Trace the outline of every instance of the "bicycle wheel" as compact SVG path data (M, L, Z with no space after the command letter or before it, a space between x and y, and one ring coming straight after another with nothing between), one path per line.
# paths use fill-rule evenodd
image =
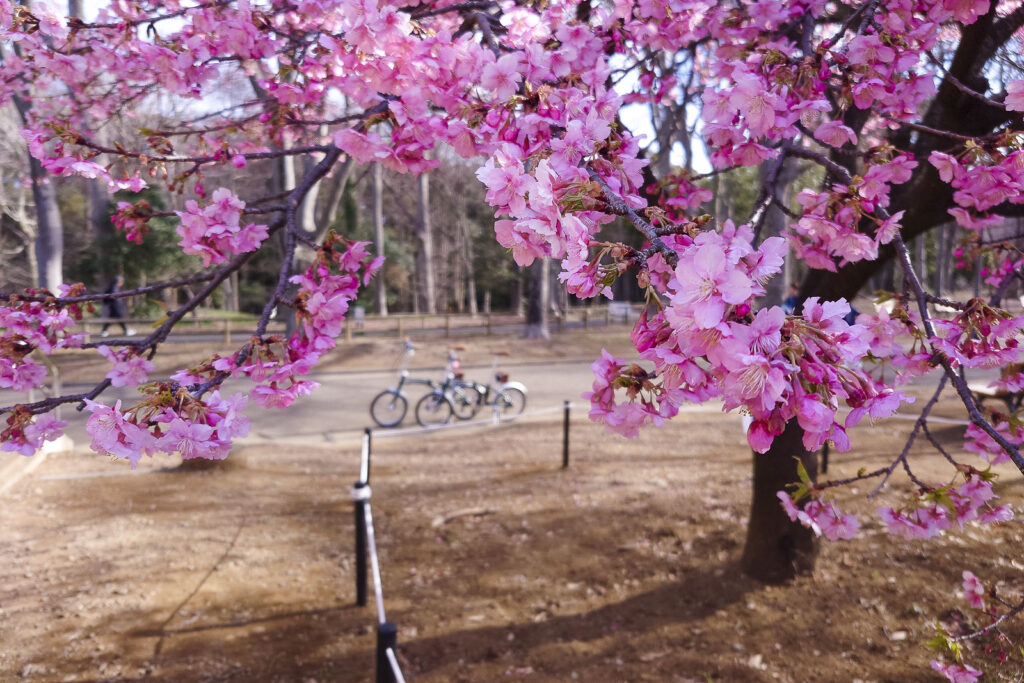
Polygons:
M440 426L449 422L453 413L452 404L448 398L440 393L435 392L426 395L419 400L415 409L416 421L423 427Z
M478 390L472 385L460 385L453 387L451 397L450 397L453 409L453 413L457 419L464 420L468 420L474 417L479 408L480 402L480 395Z
M385 390L376 396L371 402L370 413L373 420L381 427L393 427L399 424L405 417L408 406L407 398L393 390Z
M508 388L504 389L499 389L494 400L494 405L500 419L510 419L519 415L524 411L526 403L526 395L520 389L514 388Z

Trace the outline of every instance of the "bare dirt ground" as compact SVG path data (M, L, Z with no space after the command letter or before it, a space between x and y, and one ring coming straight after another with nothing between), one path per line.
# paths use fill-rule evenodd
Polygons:
M927 642L938 620L953 628L964 604L956 595L965 567L1015 601L1022 588L1021 526L1015 522L993 529L965 528L928 542L906 542L888 535L870 512L908 490L904 479L873 501L847 491L839 501L860 516L865 528L855 541L824 544L816 573L785 586L765 587L743 577L738 568L748 509L751 459L736 418L710 409L687 412L670 425L629 441L607 434L576 409L571 432L572 466L561 471L562 424L556 413L498 426L374 440L371 484L388 618L399 626L399 658L409 681L934 681ZM0 547L0 681L372 681L375 609L354 607L353 527L349 487L357 476L359 443L319 447L278 444L245 445L214 469L181 468L173 458L144 463L138 472L87 453L52 456L2 496ZM890 459L911 427L908 420L855 429L856 452L833 456L829 476L841 477ZM968 661L986 666L993 680L1019 680L1024 663L1018 649L1024 630L1014 623L1006 629L1013 645L990 640L969 645ZM1020 512L1023 498L1020 475L1004 468L996 490ZM919 473L941 482L948 470L921 446L913 460ZM950 448L957 448L963 427L938 429ZM939 413L958 418L963 412L948 400ZM1000 648L1010 655L1006 665L996 661Z

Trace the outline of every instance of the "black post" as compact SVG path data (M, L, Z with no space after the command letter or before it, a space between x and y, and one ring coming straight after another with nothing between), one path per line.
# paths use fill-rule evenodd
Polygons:
M827 473L829 457L829 442L825 441L822 447L821 456L821 470L822 474Z
M355 525L356 580L356 606L365 606L367 602L367 536L366 513L366 499L355 496L354 503ZM355 492L361 493L367 484L360 481L355 484Z
M397 643L397 628L395 624L391 622L378 623L377 636L376 665L376 683L397 683L386 654L387 649L395 650Z
M564 414L563 437L563 457L562 468L565 469L569 467L569 436L570 414L570 401L566 400L564 403Z

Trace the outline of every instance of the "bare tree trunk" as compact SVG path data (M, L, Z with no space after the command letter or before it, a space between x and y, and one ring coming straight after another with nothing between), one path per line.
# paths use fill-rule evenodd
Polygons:
M381 162L374 162L372 171L373 175L372 191L374 236L377 254L382 256L385 252L385 240L383 210L383 174ZM388 316L387 295L384 267L376 276L376 303L377 313L382 316Z
M420 248L417 254L416 262L419 279L419 298L421 302L421 310L426 313L433 314L437 312L436 290L435 286L432 229L430 218L429 185L429 177L427 173L421 173L418 177L418 206L419 220L416 232L420 242Z
M524 278L528 276L528 272L518 265L514 265L513 268L517 276L515 289L513 290L512 305L511 307L517 317L523 317L525 310L525 303L526 295L525 291Z
M459 221L459 236L462 243L459 250L460 257L462 262L465 279L466 295L466 301L470 314L474 316L478 314L477 298L473 258L473 247L466 219L460 216Z
M239 290L238 292L239 283L238 272L234 271L223 283L222 288L223 299L222 306L222 310L229 312L237 312L239 309Z
M548 319L548 312L550 301L550 257L545 257L535 261L528 271L530 278L530 286L527 303L525 338L551 339Z
M29 154L29 168L32 181L32 191L37 217L37 231L35 249L37 261L34 284L55 293L63 280L63 226L55 189L55 179L48 174L39 161ZM30 108L28 103L18 95L14 95L12 99L23 123L27 125Z
M63 226L56 194L54 179L50 177L37 159L30 157L30 171L33 183L33 196L37 213L37 225L36 256L38 260L37 275L37 285L56 293L63 280Z
M788 484L798 480L797 461L801 462L813 481L817 474L817 454L807 451L802 444L803 431L794 418L787 426L783 434L777 436L768 452L754 455L753 464L754 488L746 541L741 560L742 572L753 578L766 583L780 583L813 570L818 547L817 540L811 530L791 521L781 506L776 493Z
M474 317L478 315L479 311L477 300L477 293L476 289L475 276L471 267L467 274L467 296L469 312Z

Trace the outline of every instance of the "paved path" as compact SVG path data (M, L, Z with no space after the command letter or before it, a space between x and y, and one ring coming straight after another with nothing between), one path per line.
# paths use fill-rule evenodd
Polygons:
M356 436L367 427L376 427L369 415L369 405L375 395L395 383L396 377L393 371L319 373L312 377L323 385L312 396L303 398L285 411L273 411L254 406L246 412L254 424L250 439L267 440L300 440L308 442L327 443ZM583 409L582 393L590 389L593 380L588 361L568 361L554 363L510 364L504 367L511 380L520 381L528 387L527 413L560 408L567 399ZM399 429L417 427L413 411L417 400L426 392L426 386L413 386L408 390L409 410ZM474 367L464 368L467 378L485 381L490 370L490 366ZM415 376L440 378L441 371L416 371ZM388 430L376 430L383 434Z
M396 371L338 371L314 373L309 377L323 385L310 396L302 397L286 410L268 410L252 404L245 410L253 425L249 441L281 441L315 443L329 443L358 437L366 427L375 427L369 413L369 406L374 395L396 383ZM567 399L577 405L577 410L586 410L580 394L590 389L593 379L589 366L591 361L569 360L557 362L513 363L502 366L512 379L523 383L528 387L527 413L560 408ZM79 449L85 448L90 440L84 429L89 413L80 413L71 406L63 406L61 417L69 423L65 431ZM409 412L399 428L417 427L413 411L416 402L426 391L426 386L413 386L408 390ZM130 406L138 395L134 390L111 388L101 398L108 405L119 399ZM490 371L490 365L463 367L467 378L485 382ZM442 369L413 370L414 376L441 379ZM11 461L24 459L16 454L0 453L0 471ZM12 391L0 392L0 402L9 403L19 400ZM236 391L246 383L228 382L228 392ZM64 386L65 391L80 390L77 385Z

